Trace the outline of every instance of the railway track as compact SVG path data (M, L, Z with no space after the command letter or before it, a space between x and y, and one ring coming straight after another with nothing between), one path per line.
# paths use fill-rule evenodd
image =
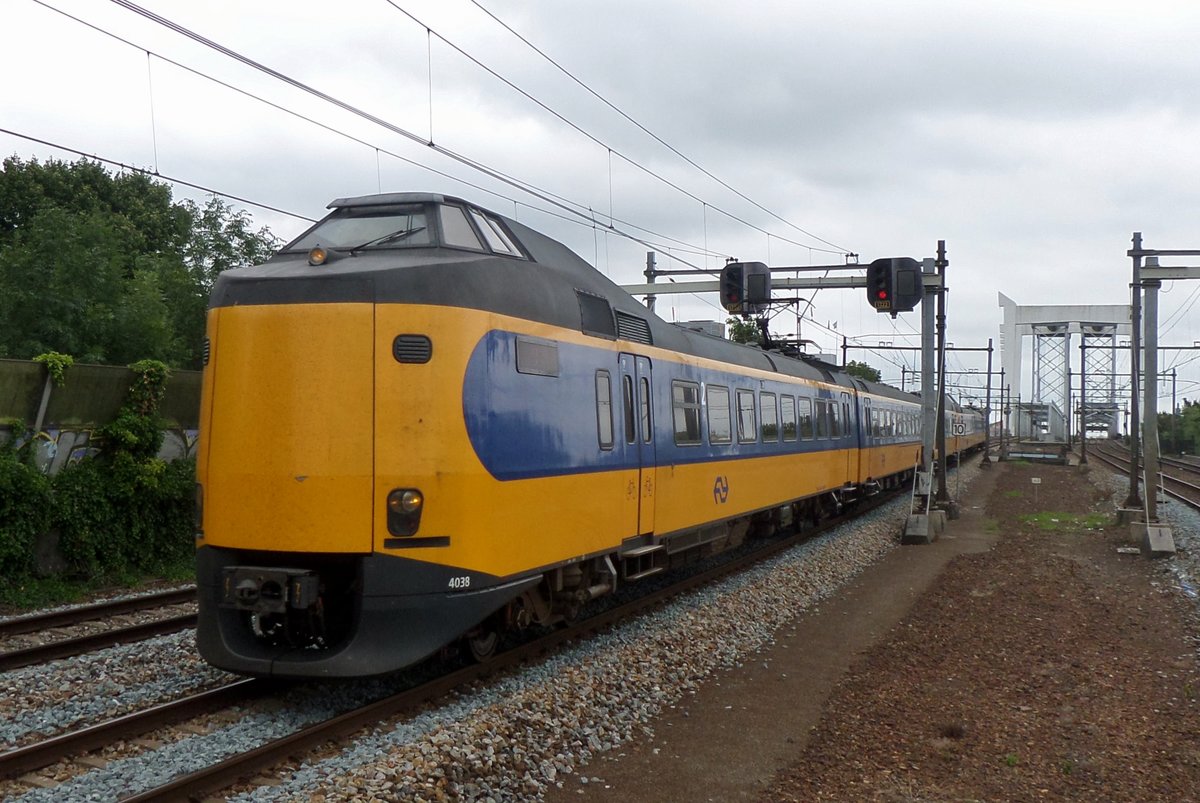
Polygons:
M0 672L77 655L111 646L143 640L195 626L196 613L189 613L79 636L52 640L42 644L0 653ZM37 614L0 621L0 637L8 637L74 626L126 614L183 604L195 600L195 588L189 588L156 593L133 598L75 607L43 614Z
M1160 459L1161 490L1169 497L1200 510L1200 466L1188 461L1168 457ZM1128 450L1120 445L1108 443L1087 446L1089 459L1094 458L1122 472L1128 473L1130 464Z
M244 753L236 754L196 772L179 776L156 788L145 790L125 799L131 801L192 800L234 786L277 765L390 719L414 714L425 704L443 697L455 689L526 662L533 661L566 645L657 607L683 593L741 571L849 519L847 515L824 523L821 528L775 538L762 548L609 609L575 625L559 629L495 656L487 664L467 666L302 729ZM160 707L162 711L147 711L24 748L10 756L0 753L0 777L7 777L132 735L188 718L190 710L208 714L224 705L234 705L244 695L261 693L263 681L243 681L244 687L237 684L214 690L202 701L183 700Z
M0 637L4 637L73 625L128 613L185 603L195 600L196 592L194 586L122 599L73 607L45 613L39 613L0 620Z
M65 733L28 745L0 752L0 779L12 779L30 771L40 769L63 759L93 751L121 740L136 738L159 728L165 727L221 709L259 698L279 688L280 684L252 678L238 680L225 685Z

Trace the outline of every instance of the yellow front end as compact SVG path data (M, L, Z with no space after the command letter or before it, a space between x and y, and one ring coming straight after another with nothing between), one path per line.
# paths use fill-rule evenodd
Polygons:
M373 542L374 382L374 309L371 303L333 303L219 307L209 312L210 362L205 371L197 477L203 490L203 545L251 550L359 553L371 552Z

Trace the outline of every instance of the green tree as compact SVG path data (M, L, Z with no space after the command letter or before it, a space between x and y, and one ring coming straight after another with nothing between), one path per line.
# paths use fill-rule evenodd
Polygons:
M1183 451L1191 455L1200 454L1200 402L1191 402L1184 398L1180 416L1179 427L1179 440L1178 444Z
M250 215L213 196L203 207L191 201L174 202L170 186L139 173L111 174L96 162L27 161L5 158L0 176L0 356L28 358L51 350L71 354L83 362L125 364L149 357L177 367L199 367L202 348L205 305L215 277L222 270L263 261L277 248L277 239L265 228L254 230Z
M867 381L877 382L881 382L881 372L878 370L863 362L851 360L846 363L845 369L848 374Z
M755 321L730 317L726 321L729 340L734 342L753 345L761 345L762 341L761 331Z

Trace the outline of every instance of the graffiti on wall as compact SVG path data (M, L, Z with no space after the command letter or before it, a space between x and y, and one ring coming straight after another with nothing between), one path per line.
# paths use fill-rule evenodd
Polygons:
M101 450L92 443L93 432L91 428L72 429L68 428L48 428L37 432L23 435L17 439L16 445L18 449L32 438L35 464L46 474L55 474L87 457L97 455ZM198 433L196 429L169 429L164 431L164 440L158 454L159 458L167 461L195 456Z

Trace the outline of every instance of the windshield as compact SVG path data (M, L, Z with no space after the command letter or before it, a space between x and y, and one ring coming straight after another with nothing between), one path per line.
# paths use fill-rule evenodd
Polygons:
M430 246L432 241L424 206L410 204L352 207L341 208L287 246L283 251L306 251L318 245L327 248L349 250Z

